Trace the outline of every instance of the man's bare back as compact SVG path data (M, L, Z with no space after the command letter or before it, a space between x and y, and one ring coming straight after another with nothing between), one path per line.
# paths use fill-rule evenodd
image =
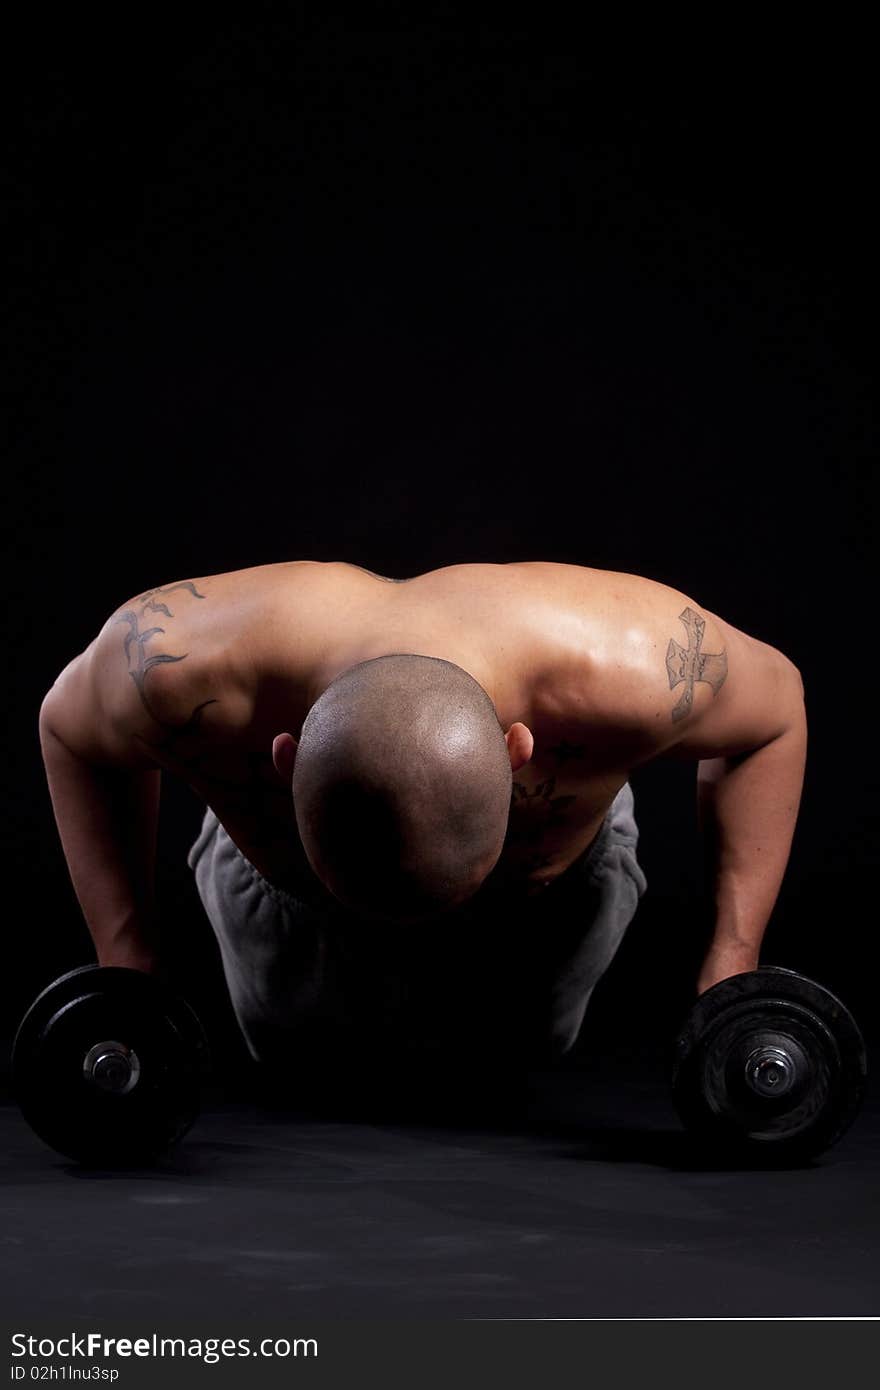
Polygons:
M388 580L346 562L287 562L166 583L120 604L89 648L61 674L46 702L55 732L75 753L135 770L164 769L181 776L210 805L244 855L265 878L281 887L296 886L310 872L298 839L290 787L273 765L272 741L285 730L295 737L311 705L335 677L358 662L397 651L440 657L469 672L490 695L504 730L520 722L535 738L531 759L515 773L507 841L496 871L533 893L562 873L593 840L616 794L634 767L661 756L717 759L747 752L778 737L795 668L780 652L736 629L680 590L635 575L546 562L453 565L405 580ZM87 698L100 716L89 731L81 711Z

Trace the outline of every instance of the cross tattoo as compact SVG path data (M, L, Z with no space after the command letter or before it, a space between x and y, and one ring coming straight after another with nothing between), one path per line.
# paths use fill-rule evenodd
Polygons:
M727 676L727 667L726 649L717 654L700 652L706 624L705 620L688 606L679 616L688 633L689 645L685 648L672 638L667 649L666 662L670 689L685 681L685 689L672 711L673 722L685 717L692 709L694 682L701 681L708 683L716 695Z

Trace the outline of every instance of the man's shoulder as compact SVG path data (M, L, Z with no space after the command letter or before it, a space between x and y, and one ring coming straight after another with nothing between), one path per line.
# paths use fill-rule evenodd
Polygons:
M159 753L170 735L202 733L241 718L241 693L232 677L223 625L210 616L211 580L186 580L165 583L129 596L113 609L90 644L65 668L46 697L49 717L64 733L68 746L92 761L133 766L163 762Z
M609 738L619 739L631 747L633 762L656 757L678 743L687 727L718 695L727 677L729 649L739 634L698 599L668 584L625 573L593 571L588 584L581 578L571 581L567 634L559 669L559 686L566 718Z

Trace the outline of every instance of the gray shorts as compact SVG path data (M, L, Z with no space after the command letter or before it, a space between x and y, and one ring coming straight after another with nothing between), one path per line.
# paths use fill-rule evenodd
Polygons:
M577 1038L592 991L612 961L647 884L636 856L638 835L629 783L620 789L592 845L557 880L535 897L515 899L491 888L491 878L469 902L429 924L416 927L362 921L326 895L318 906L273 886L246 860L209 807L187 860L218 943L235 1016L254 1059L273 1062L292 1044L309 1039L359 1046L378 1041L446 1051L477 1048L507 1054L520 1048L528 1055L558 1055L569 1050Z

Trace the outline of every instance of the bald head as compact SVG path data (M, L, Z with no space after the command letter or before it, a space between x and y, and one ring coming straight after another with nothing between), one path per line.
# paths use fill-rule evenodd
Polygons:
M333 894L352 909L375 915L404 918L427 916L453 906L475 892L500 855L507 827L512 782L511 763L505 736L490 698L473 676L448 661L411 654L383 656L354 666L337 677L312 706L303 725L293 772L293 792L299 833L312 866Z

